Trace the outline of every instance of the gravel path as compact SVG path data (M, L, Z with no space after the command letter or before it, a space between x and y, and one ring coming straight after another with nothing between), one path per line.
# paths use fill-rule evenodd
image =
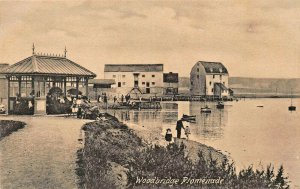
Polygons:
M68 188L68 189L77 188L77 178L75 173L76 163L76 151L81 145L78 139L82 137L80 130L81 126L87 121L72 118L52 117L7 116L3 117L0 117L0 119L6 119L22 121L28 124L25 128L11 134L0 141L0 189L13 188Z

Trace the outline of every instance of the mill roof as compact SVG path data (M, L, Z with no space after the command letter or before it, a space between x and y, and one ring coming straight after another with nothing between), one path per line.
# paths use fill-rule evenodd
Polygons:
M228 74L228 72L226 68L222 63L218 62L213 62L199 61L198 63L202 64L204 68L206 73L215 73L220 74L220 73L224 74Z
M105 64L105 66L104 71L107 72L162 72L163 70L163 64Z

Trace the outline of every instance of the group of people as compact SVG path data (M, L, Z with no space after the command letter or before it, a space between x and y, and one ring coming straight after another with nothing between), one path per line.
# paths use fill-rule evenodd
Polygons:
M181 132L183 128L186 136L187 141L189 138L189 136L191 133L189 126L185 126L184 128L183 121L181 118L180 120L178 120L176 124L177 138L180 139L181 137ZM171 129L169 127L166 131L165 138L166 141L171 142L173 138Z
M108 103L108 95L107 97L106 93L102 93L104 94L98 96L97 98L97 102L101 102ZM129 93L128 94L124 96L123 94L121 95L120 100L121 103L124 103L124 99L125 101L128 105L131 99L131 97ZM118 102L118 97L116 96L114 96L113 99L114 104Z

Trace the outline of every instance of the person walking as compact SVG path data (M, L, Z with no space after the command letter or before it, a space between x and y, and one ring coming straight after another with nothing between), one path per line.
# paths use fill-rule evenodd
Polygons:
M176 126L177 134L177 138L180 139L181 137L181 129L183 128L184 129L183 123L181 118L180 120L177 121Z

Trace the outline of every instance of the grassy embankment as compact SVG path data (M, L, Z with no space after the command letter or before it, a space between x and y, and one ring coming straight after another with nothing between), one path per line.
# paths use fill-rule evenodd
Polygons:
M27 125L23 122L10 120L0 120L0 140L11 133L18 130L19 129L24 128L25 125Z
M235 168L234 163L228 161L226 157L221 155L212 148L199 144L197 149L194 148L194 156L191 152L191 146L195 146L195 142L183 142L179 140L175 143L166 146L152 145L145 141L125 125L121 123L114 117L107 115L107 120L102 120L88 123L83 126L85 133L85 141L84 148L78 152L78 164L77 173L80 179L79 187L91 189L96 188L106 189L121 188L248 188L288 188L288 181L283 175L284 171L282 167L276 173L272 165L262 170L257 170L250 166L246 169L242 170L237 173ZM171 186L167 183L174 182ZM189 180L184 178L189 178L195 180ZM210 179L214 179L214 184ZM174 180L167 180L169 178Z

